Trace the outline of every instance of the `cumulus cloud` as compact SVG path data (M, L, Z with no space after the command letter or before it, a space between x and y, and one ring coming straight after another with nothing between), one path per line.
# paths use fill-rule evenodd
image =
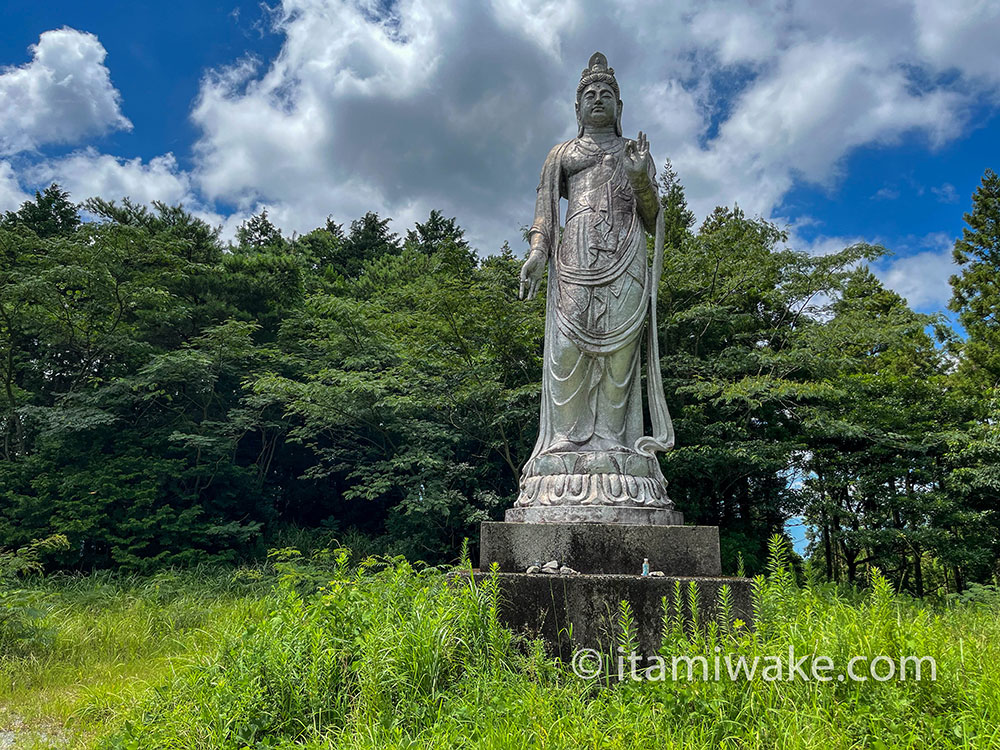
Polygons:
M593 50L605 51L621 82L626 133L647 132L658 167L670 158L700 219L716 205L738 203L747 213L801 226L804 217L782 217L782 199L800 181L835 190L847 155L861 146L890 144L915 133L933 150L964 132L972 106L998 94L1000 55L994 42L1000 23L996 4L972 0L806 3L771 0L750 4L728 0L690 0L658 5L632 0L494 0L484 3L402 0L389 4L368 0L282 0L270 16L284 44L271 61L248 57L205 73L190 114L199 133L189 174L169 154L147 161L117 159L88 150L38 165L23 175L60 181L81 198L91 194L186 202L209 214L212 204L230 206L226 231L263 206L286 232L311 230L329 215L342 222L376 209L400 231L436 208L458 218L474 245L489 254L505 240L520 248L520 227L530 222L540 166L550 146L576 134L573 100L580 72ZM43 34L30 65L5 72L0 81L37 79L50 89L84 68L97 116L69 118L78 133L127 126L103 63L104 51L95 37L67 29ZM61 119L33 113L26 147L58 137L41 131ZM76 49L86 65L58 66L58 50ZM812 252L827 252L841 239L825 237L804 244ZM916 265L899 265L895 276L927 267L929 256ZM889 185L878 197L887 198L899 188Z
M917 30L916 39L919 51L937 69L956 69L969 75L981 77L995 84L1000 80L1000 47L997 43L997 34L1000 27L1000 5L990 0L950 0L944 3L933 0L914 0L914 11Z
M97 196L109 199L131 198L136 201L146 203L157 200L172 204L192 199L190 175L179 170L175 157L170 153L155 158L146 163L138 158L127 160L100 153L91 147L62 158L43 162L28 171L33 182L41 184L57 182L78 201Z
M959 271L952 255L952 238L936 233L920 240L917 245L927 248L913 253L891 258L878 264L873 270L881 281L906 299L910 306L916 310L928 312L943 310L951 296L950 277Z
M16 210L25 201L30 198L21 188L18 179L11 164L7 161L0 161L0 212Z
M74 202L82 202L94 196L117 201L127 197L140 204L150 204L154 201L161 201L169 205L183 204L189 212L215 226L226 225L226 218L203 203L194 186L191 175L180 168L173 154L168 153L145 162L141 158L122 159L87 148L62 158L43 161L27 170L28 179L34 184L45 185L56 182L69 192ZM234 226L229 236L236 235Z
M860 236L836 236L820 235L808 240L801 237L793 228L789 233L789 239L786 244L789 248L805 252L812 256L821 256L833 254L851 246L867 242L873 243Z
M195 181L209 199L221 199L244 210L264 202L294 230L305 231L332 214L343 221L374 207L404 225L436 208L457 216L483 251L493 252L505 238L517 245L519 227L530 221L538 170L549 147L576 132L572 104L579 73L594 48L606 52L621 81L626 132L647 131L658 163L671 158L697 214L704 216L716 205L738 203L749 213L771 218L796 180L834 187L845 155L858 146L891 143L908 133L920 132L932 149L961 133L973 92L995 84L981 65L968 63L950 40L980 37L970 25L990 20L987 8L965 16L952 14L935 26L933 7L901 1L874 8L862 2L823 6L778 2L749 6L729 1L675 3L666 8L631 2L516 0L441 5L424 0L401 0L386 12L380 4L317 0L284 0L277 12L275 29L285 37L281 53L267 65L247 60L205 76L192 116L200 130ZM934 83L945 71L954 72L947 85Z
M533 23L573 15L546 3L520 3L526 27L511 29L511 3L495 9L476 3L447 8L417 0L398 3L392 17L373 18L371 12L352 3L291 0L283 4L277 26L286 37L282 52L264 72L249 61L205 77L192 117L203 133L196 147L198 183L208 197L244 207L260 202L268 204L275 219L288 218L291 230L306 231L331 214L343 221L376 207L402 224L425 218L433 207L458 216L487 252L497 250L502 232L516 238L526 194L533 195L542 157L556 139L569 136L573 120L571 100L555 106L548 91L555 91L560 66L553 63L553 46L523 32Z
M121 113L119 92L112 85L108 68L104 64L106 51L95 35L68 28L43 32L38 43L30 48L34 59L23 67L6 67L0 75L0 155L31 150L48 143L76 143L85 138L120 129L132 129L131 122Z
M872 271L883 284L905 298L911 307L921 312L935 312L944 310L951 296L950 277L960 270L952 257L953 238L945 233L938 232L920 237L908 237L894 247L887 248L892 254L881 257L870 265ZM787 247L816 256L828 255L860 243L883 245L881 238L868 238L860 236L830 236L821 234L807 240L799 231L804 227L794 225L788 228ZM811 226L806 220L801 225Z
M904 68L895 67L879 53L857 43L828 39L799 43L784 53L769 72L761 75L738 96L731 116L720 125L718 134L705 148L689 143L676 158L680 175L690 174L692 202L703 213L727 194L751 213L768 216L798 179L829 186L839 175L840 162L851 149L866 144L891 143L907 132L922 131L933 145L941 144L961 131L964 94L946 89L916 92Z

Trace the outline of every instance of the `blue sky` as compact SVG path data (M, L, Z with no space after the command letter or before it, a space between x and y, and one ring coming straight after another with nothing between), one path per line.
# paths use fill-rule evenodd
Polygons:
M25 2L21 0L4 0L4 28L0 33L0 66L20 66L31 60L30 46L38 43L42 32L66 27L94 34L107 52L112 82L122 95L122 110L135 126L131 132L114 131L105 137L86 141L108 152L124 157L142 156L145 160L171 150L186 167L190 167L190 148L198 134L188 115L205 71L230 64L249 53L268 59L280 52L281 36L271 30L270 16L258 2L199 2L192 0L177 0L170 4L123 2ZM80 143L46 147L43 152L49 155L70 152Z
M670 157L700 218L716 204L733 204L790 228L792 246L820 254L859 240L882 243L895 253L876 268L882 279L922 311L941 310L947 301L950 250L984 169L1000 167L1000 4L974 0L814 3L779 2L603 3L580 0L496 0L485 2L286 0L271 7L245 2L5 2L0 35L0 210L10 209L53 179L81 200L92 195L183 203L231 236L238 223L263 207L286 232L311 230L329 215L346 223L370 209L391 217L398 233L437 208L457 218L481 253L495 252L505 239L520 251L520 227L530 221L538 170L549 146L574 134L572 102L580 71L596 48L606 53L621 82L626 135L647 131L658 166Z

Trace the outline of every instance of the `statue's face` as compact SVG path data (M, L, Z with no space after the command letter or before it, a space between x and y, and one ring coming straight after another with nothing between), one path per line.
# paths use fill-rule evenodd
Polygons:
M609 127L615 124L618 112L618 101L614 91L609 84L600 81L588 85L582 92L577 106L583 126Z

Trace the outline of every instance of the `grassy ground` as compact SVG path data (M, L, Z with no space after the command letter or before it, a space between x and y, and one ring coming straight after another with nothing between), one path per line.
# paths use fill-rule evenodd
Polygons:
M261 570L168 572L145 580L98 576L42 580L32 587L7 588L0 608L32 608L41 615L16 622L7 616L0 658L0 731L0 747L172 748L641 748L1000 748L1000 608L986 592L976 602L919 602L895 596L877 574L868 594L816 584L796 585L775 545L769 577L757 581L758 628L752 632L724 619L694 633L665 616L669 643L663 657L736 653L747 658L814 654L830 656L841 672L850 656L932 656L936 662L936 680L842 681L693 680L636 681L585 680L545 656L538 644L520 640L496 622L496 589L447 585L441 570L416 570L403 560L368 560L354 566L343 553L304 560L288 552ZM619 638L628 644L629 614L623 610Z
M110 721L112 725L154 687L170 680L175 673L215 654L223 644L266 615L273 585L252 572L189 571L167 572L146 579L100 575L50 578L16 590L16 598L8 591L7 604L27 611L26 623L21 623L15 638L4 639L0 670L0 728L15 732L20 746L32 747L32 735L40 734L60 741L37 746L88 746Z

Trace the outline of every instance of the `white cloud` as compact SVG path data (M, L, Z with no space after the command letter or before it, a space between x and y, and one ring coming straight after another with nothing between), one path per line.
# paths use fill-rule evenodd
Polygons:
M0 212L10 211L18 209L22 203L30 198L21 188L17 177L11 164L6 161L0 161Z
M939 187L932 187L931 191L941 203L957 203L959 200L959 195L954 185L946 182Z
M952 239L946 235L935 233L923 239L917 244L931 248L903 256L890 258L876 265L872 270L884 284L905 298L911 307L919 311L930 312L944 310L951 296L950 277L959 271L952 255Z
M46 143L77 143L83 139L118 129L132 129L132 124L120 111L120 95L111 82L108 68L103 64L107 53L95 35L68 28L43 32L38 43L30 48L33 55L32 61L24 66L5 68L0 75L0 154L11 154L34 149Z
M559 60L561 49L561 38L572 31L579 23L584 21L582 4L576 0L491 0L492 7L499 23L507 30L533 40L549 52L555 60Z
M780 25L771 21L782 16L772 14L778 8L772 8L769 14L748 7L742 8L723 3L707 4L693 16L690 26L691 34L704 45L714 50L723 65L764 62L773 57L779 44Z
M921 52L936 68L943 69L953 68L972 76L980 76L996 84L1000 79L1000 45L996 42L1000 28L1000 5L993 0L949 0L945 3L938 0L915 0L914 7L917 29L916 41Z
M862 2L823 6L779 2L750 6L734 2L676 3L665 9L631 1L615 4L521 0L430 5L428 0L401 0L387 17L377 4L284 0L276 27L286 38L280 55L261 71L248 62L206 76L192 117L203 133L197 144L196 184L209 196L247 208L263 202L299 232L318 225L328 213L344 221L372 208L394 217L398 226L438 208L457 217L484 252L494 251L505 238L519 246L518 227L530 222L537 172L550 145L575 133L572 103L579 72L594 48L606 52L621 81L627 134L641 128L649 134L657 164L671 158L697 215L705 216L715 205L738 202L749 214L770 217L797 180L834 188L845 156L859 146L893 143L906 133L919 132L933 148L962 133L968 103L983 84L978 66L966 69L945 42L927 37L926 9L901 0L873 8ZM943 38L972 33L970 23L951 16ZM960 76L947 86L926 84L939 73L956 68Z
M692 204L703 213L719 202L738 202L748 213L769 216L798 178L829 187L838 176L841 160L852 149L861 145L891 143L908 131L923 131L933 144L940 144L961 132L963 100L961 93L941 89L917 94L903 69L896 67L879 52L855 43L824 40L799 43L774 62L773 68L755 79L736 99L732 114L719 128L718 135L704 148L692 143L678 154L676 161L682 181L690 174Z
M698 141L703 136L708 125L698 93L687 90L675 80L651 83L641 88L637 109L639 115L631 115L636 119L644 117L651 119L662 133L659 149L662 153L674 153Z
M128 197L134 202L147 205L159 200L169 205L183 204L190 213L214 226L227 225L227 219L208 206L201 200L194 187L190 173L180 169L174 155L170 153L156 157L146 162L138 158L122 159L98 152L91 147L58 159L47 160L33 166L27 172L28 179L35 185L46 185L56 182L69 193L74 202L81 203L92 196L117 201ZM236 236L234 226L228 237Z
M869 265L876 276L887 287L904 297L912 308L922 312L937 312L945 309L951 296L950 277L959 270L952 257L953 237L939 231L922 237L909 237L897 246L888 248L894 254L881 257ZM789 239L786 245L792 249L804 251L813 256L828 255L860 243L876 245L883 244L881 240L856 236L830 236L820 234L809 240L804 239L798 230L812 224L807 220L788 228Z
M190 175L179 170L175 157L170 153L155 158L146 163L138 158L126 160L99 153L94 149L89 148L60 159L45 161L34 167L28 173L34 183L40 184L59 183L79 203L93 196L117 200L127 197L143 204L158 200L171 204L193 201Z
M864 238L859 236L848 237L819 235L810 240L805 240L793 229L789 234L789 240L786 245L794 250L804 251L812 256L818 256L831 255L854 245L867 242Z
M661 5L634 0L493 0L489 3L400 0L390 6L374 0L283 0L272 15L284 45L273 60L244 59L205 74L190 116L199 131L191 173L182 172L169 154L146 162L116 159L88 150L21 174L58 179L81 198L88 194L182 201L203 207L216 202L235 207L226 231L263 205L286 233L310 231L329 215L344 222L376 209L400 232L435 208L457 217L475 246L492 253L506 239L520 249L520 227L530 222L540 165L551 145L576 133L572 102L581 71L593 50L605 51L621 83L626 134L647 131L658 167L671 158L697 216L736 201L749 214L782 221L782 199L801 180L835 190L847 155L859 147L891 144L915 132L933 149L962 133L970 106L996 95L1000 79L1000 54L994 49L1000 26L995 3L910 1L814 3L774 0L750 4L728 0L689 0ZM0 80L50 66L48 52L72 38L91 53L86 69L102 74L102 128L127 126L103 63L104 50L94 37L66 29L44 34L30 66L6 72ZM833 236L808 243L810 251L825 252L841 240Z

